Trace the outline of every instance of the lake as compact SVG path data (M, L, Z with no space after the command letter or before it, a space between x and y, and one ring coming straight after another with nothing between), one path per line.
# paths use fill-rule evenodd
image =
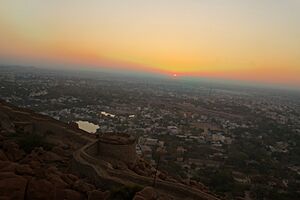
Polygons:
M87 132L92 133L96 133L97 130L100 126L90 122L86 121L77 121L76 123L78 124L79 128Z

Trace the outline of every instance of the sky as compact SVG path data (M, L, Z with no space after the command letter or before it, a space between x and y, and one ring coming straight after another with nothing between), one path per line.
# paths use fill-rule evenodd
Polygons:
M33 0L0 0L0 64L11 64L36 65L49 67L86 68L141 71L147 73L158 73L170 75L184 76L207 77L276 84L300 86L300 0L294 0L86 0L53 0L49 1Z

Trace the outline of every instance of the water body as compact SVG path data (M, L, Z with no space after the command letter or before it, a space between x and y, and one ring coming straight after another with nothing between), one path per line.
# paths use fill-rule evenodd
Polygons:
M97 129L101 127L93 123L86 121L77 121L76 123L78 124L79 128L87 132L92 133L96 133Z
M113 114L102 111L100 114L106 116L114 118L116 116Z

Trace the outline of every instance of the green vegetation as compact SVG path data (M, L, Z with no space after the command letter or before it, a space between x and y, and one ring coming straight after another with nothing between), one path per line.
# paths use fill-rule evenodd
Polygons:
M184 171L180 165L173 161L169 161L167 164L161 165L159 170L162 170L168 172L168 174L172 176L172 177L179 178L185 178L187 177L185 173L184 172Z
M223 170L221 171L217 171L214 175L213 173L210 182L210 184L216 191L224 193L227 192L232 191L232 189L234 181L232 177L232 175L230 171Z
M198 170L194 177L192 178L203 183L210 187L211 191L212 190L218 194L222 195L226 194L230 198L233 196L244 196L244 191L248 189L249 189L249 185L245 184L241 184L234 181L231 170L227 169L217 170L212 169L207 168L209 169L202 170Z

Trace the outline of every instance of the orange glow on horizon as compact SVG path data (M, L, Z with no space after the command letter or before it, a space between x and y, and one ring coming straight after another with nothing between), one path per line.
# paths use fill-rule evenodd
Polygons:
M16 60L24 61L25 65L38 63L42 65L79 66L106 68L116 70L129 70L163 74L174 77L191 76L208 77L293 85L300 85L300 41L299 37L300 29L300 12L300 4L292 0L273 2L271 7L266 1L248 1L248 3L231 0L222 3L214 1L180 1L174 0L170 2L154 0L150 2L134 0L124 0L117 4L107 0L84 2L76 0L69 2L54 1L44 2L34 0L30 3L13 0L3 0L0 10L0 59L12 62ZM135 5L135 9L129 9L130 5Z

